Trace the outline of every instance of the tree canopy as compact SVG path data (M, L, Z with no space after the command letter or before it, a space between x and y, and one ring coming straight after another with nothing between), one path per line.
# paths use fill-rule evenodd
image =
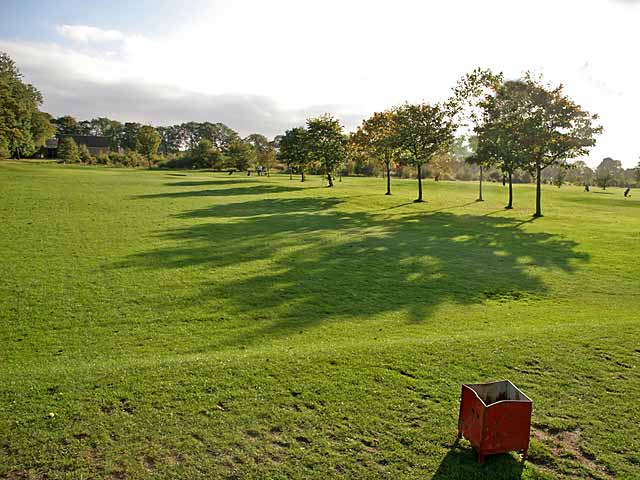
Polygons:
M49 134L53 131L48 117L38 110L43 100L41 93L33 85L25 83L21 74L14 61L5 53L0 52L0 156L13 156L17 158L31 155L42 145Z
M333 187L333 179L332 175L336 168L345 161L347 152L347 139L344 134L341 123L329 114L326 114L318 117L307 119L307 134L310 159L319 165L322 171L327 177L329 187Z
M411 104L407 103L394 109L395 125L395 134L398 142L406 154L404 157L407 162L417 167L418 175L419 192L416 202L422 202L422 174L421 169L423 165L431 161L436 154L445 151L453 140L456 127L450 112L443 104Z

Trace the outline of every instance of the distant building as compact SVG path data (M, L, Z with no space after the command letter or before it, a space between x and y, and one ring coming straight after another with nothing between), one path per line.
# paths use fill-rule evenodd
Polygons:
M58 135L57 138L48 139L45 143L46 156L49 158L57 158L57 152L59 139L64 138L72 138L78 146L82 145L86 145L90 153L95 156L102 154L108 153L110 150L108 137L87 135Z

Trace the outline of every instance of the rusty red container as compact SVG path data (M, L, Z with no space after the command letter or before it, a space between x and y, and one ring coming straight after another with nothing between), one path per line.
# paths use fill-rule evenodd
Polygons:
M516 451L522 452L525 459L529 445L532 405L532 401L514 385L508 380L482 384L463 384L458 425L458 438L464 436L472 445L477 452L478 463L483 463L486 455Z

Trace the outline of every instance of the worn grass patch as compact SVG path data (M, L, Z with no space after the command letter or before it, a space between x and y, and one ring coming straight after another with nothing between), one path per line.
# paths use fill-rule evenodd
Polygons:
M385 196L383 179L346 178L328 190L314 177L304 184L284 177L242 177L199 172L165 172L0 162L0 448L0 479L113 478L434 478L438 479L587 478L640 478L636 399L640 397L640 294L640 202L611 188L612 195L588 195L579 188L543 188L544 218L532 220L533 186L515 186L515 210L504 211L505 191L500 185L487 184L484 202L477 202L474 183L426 182L424 204L412 204L416 186L413 181L394 181L392 196ZM509 378L535 401L531 461L523 463L514 455L496 455L479 467L468 442L455 443L460 383Z

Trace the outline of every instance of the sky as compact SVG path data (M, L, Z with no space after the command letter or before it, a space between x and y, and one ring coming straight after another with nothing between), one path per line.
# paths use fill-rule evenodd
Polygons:
M640 106L640 0L449 0L445 1L373 0L274 0L268 1L250 0L95 0L0 0L0 49L13 57L29 83L33 83L44 95L43 110L57 116L69 114L80 120L103 116L123 121L135 121L159 126L190 121L223 122L243 135L256 132L272 137L304 122L307 117L329 112L339 118L348 130L353 130L365 116L404 102L436 102L447 98L459 77L479 66L503 72L507 78L518 78L526 69L541 74L550 84L563 84L568 95L590 112L599 114L604 131L586 161L594 167L606 156L622 161L625 167L635 166L640 158L638 110Z

